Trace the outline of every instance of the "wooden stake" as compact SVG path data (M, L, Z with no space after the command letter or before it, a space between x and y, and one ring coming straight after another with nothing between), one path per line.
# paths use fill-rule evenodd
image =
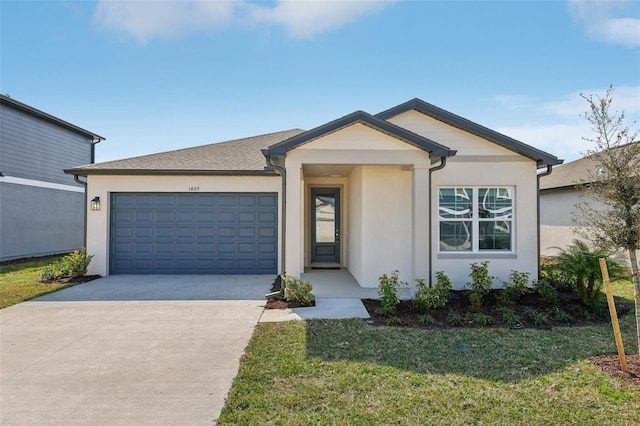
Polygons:
M600 258L599 261L605 287L607 300L617 347L619 357L621 366L623 372L628 372L626 357L625 353L616 310L612 293L606 262L604 258Z

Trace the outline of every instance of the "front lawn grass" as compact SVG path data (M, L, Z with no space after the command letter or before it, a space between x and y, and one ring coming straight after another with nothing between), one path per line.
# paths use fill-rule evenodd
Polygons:
M0 308L4 308L33 298L42 295L53 292L73 284L54 283L50 284L41 283L37 281L43 268L47 265L52 263L63 256L58 257L51 257L22 263L18 263L0 266Z
M530 424L619 425L640 424L640 388L610 377L588 360L591 356L616 352L611 325L607 323L589 326L542 329L408 329L367 325L363 320L320 320L259 324L248 347L218 423L228 425L280 424L284 425L459 424ZM627 354L636 353L634 314L630 313L621 320ZM630 283L615 285L617 295L628 295Z

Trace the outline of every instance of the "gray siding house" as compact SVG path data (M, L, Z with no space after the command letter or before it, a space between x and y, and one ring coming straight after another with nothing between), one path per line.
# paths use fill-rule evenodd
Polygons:
M105 138L3 95L0 95L0 261L68 252L81 248L84 244L85 202L85 187L75 181L73 176L66 175L62 170L75 165L94 161L94 145Z

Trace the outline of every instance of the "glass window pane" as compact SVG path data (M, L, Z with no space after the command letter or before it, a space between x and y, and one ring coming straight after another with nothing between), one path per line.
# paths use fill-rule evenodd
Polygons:
M439 188L439 217L444 219L455 218L472 218L472 188Z
M472 248L472 221L440 221L440 250L445 251L470 251Z
M315 228L316 242L320 242L331 243L335 242L336 236L335 219L335 197L327 195L317 195L315 198L315 207L316 211L315 218Z
M479 221L479 248L482 250L511 250L511 235L512 225L511 221Z
M511 188L480 188L478 191L478 201L479 217L482 218L508 219L512 219L512 203L513 201Z

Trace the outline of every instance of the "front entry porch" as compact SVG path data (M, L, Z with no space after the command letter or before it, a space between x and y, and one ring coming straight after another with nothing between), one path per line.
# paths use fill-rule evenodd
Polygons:
M313 285L313 294L318 298L339 298L378 299L378 288L367 288L361 287L353 276L347 269L331 270L321 270L305 268L305 272L300 276L303 281L310 281ZM399 294L402 299L411 299L411 292L410 288L399 289Z

